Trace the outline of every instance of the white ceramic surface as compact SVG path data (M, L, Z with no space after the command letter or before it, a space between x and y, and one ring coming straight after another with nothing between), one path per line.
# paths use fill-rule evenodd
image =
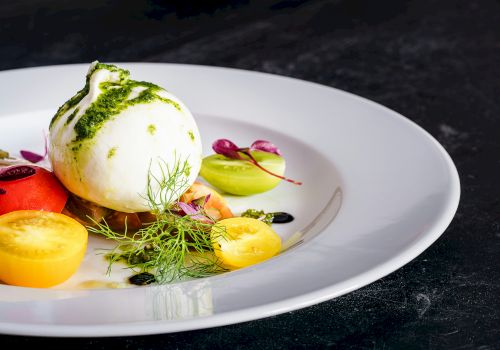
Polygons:
M130 70L134 79L154 82L170 90L186 103L196 117L204 143L204 153L209 155L211 142L218 138L228 138L243 146L257 139L269 139L281 148L287 160L287 175L304 182L303 187L282 183L270 192L249 198L228 197L235 213L250 207L292 212L296 218L293 223L274 227L287 243L287 249L277 257L252 267L213 277L158 286L111 289L85 289L92 280L115 282L121 287L129 271L115 267L110 277L105 275L106 263L94 249L109 246L102 238L93 236L85 260L77 274L63 284L52 289L35 289L0 285L0 333L51 336L109 336L163 333L225 325L269 316L301 308L342 295L381 278L415 258L442 234L452 219L459 201L460 187L456 168L443 148L424 130L395 112L365 99L331 88L295 79L238 70L188 65L125 63L120 65ZM42 150L42 135L58 106L83 86L87 65L67 65L0 72L0 148L15 151L22 149Z

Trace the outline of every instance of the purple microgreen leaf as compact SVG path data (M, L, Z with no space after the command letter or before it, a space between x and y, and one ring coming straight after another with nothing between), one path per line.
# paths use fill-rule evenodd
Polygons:
M199 208L195 208L196 205L191 203L189 204L182 202L177 202L177 204L184 214L189 216L191 219L199 221L205 223L213 223L213 221L209 218L201 214L200 210Z
M178 202L177 204L180 208L184 214L189 215L195 215L199 213L199 210L195 209L192 205L182 202Z
M218 154L221 154L229 158L241 160L245 160L253 164L262 170L271 175L279 178L288 182L298 185L302 185L302 182L299 182L274 173L266 169L259 164L252 155L250 151L262 151L275 154L281 156L281 152L275 145L268 141L264 140L258 140L253 143L250 148L239 148L231 141L227 139L217 139L212 145L213 150ZM246 159L241 156L241 154L247 155L249 159Z
M25 150L21 150L20 152L22 157L32 163L37 163L41 161L45 158L45 155L40 155L36 153L29 151Z
M36 171L36 168L28 165L20 165L18 166L13 166L1 169L0 172L0 182L7 181L12 181L21 179L29 177L35 175Z
M209 195L203 196L192 201L190 204L195 204L197 209L201 209L205 207L205 206L208 202L209 198L210 198L211 194L207 194Z
M250 151L256 151L254 150L262 151L270 153L273 153L279 156L281 156L282 155L280 150L272 143L268 141L262 140L256 140L250 147Z
M203 207L207 204L211 197L211 193L210 193L206 196L205 197Z
M22 157L26 160L33 163L37 163L43 160L47 157L48 153L48 135L44 133L44 144L45 142L44 149L44 154L42 155L36 153L31 151L23 150L20 151Z
M212 145L213 150L218 154L220 154L233 159L241 159L241 157L239 153L238 154L239 148L233 142L227 139L217 139Z
M197 215L190 215L191 219L199 221L203 223L211 224L214 222L211 219L204 215L200 214L195 214Z

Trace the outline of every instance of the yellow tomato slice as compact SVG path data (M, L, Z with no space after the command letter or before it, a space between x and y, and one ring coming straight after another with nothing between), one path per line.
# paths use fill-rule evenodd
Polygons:
M224 264L237 268L249 266L263 261L272 257L280 251L281 247L281 239L279 235L275 233L270 226L257 219L242 217L235 217L219 221L213 228L211 232L211 237L216 256L220 258Z
M70 217L57 213L29 210L11 212L0 216L0 280L8 284L29 287L49 287L62 283L75 273L81 262L86 250L88 239L88 233L85 227Z

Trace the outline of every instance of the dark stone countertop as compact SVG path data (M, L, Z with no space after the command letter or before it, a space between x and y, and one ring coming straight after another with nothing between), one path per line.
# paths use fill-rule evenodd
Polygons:
M491 0L430 0L234 1L212 0L193 5L178 0L167 6L161 1L106 1L88 0L79 4L58 0L0 2L0 69L93 61L135 61L178 62L233 67L291 76L343 89L376 101L403 114L426 129L444 145L457 165L462 181L462 198L456 217L442 237L415 260L383 279L342 297L294 312L246 323L197 331L153 336L93 339L53 339L0 336L3 350L18 347L117 348L157 349L162 348L274 348L278 349L323 347L381 349L500 349L500 185L500 104L497 100L500 92L500 2Z

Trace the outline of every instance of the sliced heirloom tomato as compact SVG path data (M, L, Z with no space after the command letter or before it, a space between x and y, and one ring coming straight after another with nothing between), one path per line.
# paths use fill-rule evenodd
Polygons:
M212 229L211 234L211 238L215 254L223 263L229 267L239 268L249 266L266 260L278 254L281 249L281 238L270 226L259 220L245 217L234 217L217 222Z
M75 220L62 214L40 211L25 210L8 213L0 216L0 280L8 284L19 286L44 288L53 286L63 282L76 272L83 258L87 247L88 235L86 228Z
M266 172L260 169L249 161L247 156L242 155L243 160L237 159L232 159L220 154L214 154L203 159L200 174L206 181L215 187L230 194L241 195L252 195L268 191L274 188L280 183L281 179ZM273 153L258 151L252 151L251 154L262 167L280 176L283 176L286 164L284 158Z
M26 165L17 165L0 169L0 215L14 211L21 210L41 210L60 213L64 207L68 197L67 191L65 189L53 173L41 167Z

